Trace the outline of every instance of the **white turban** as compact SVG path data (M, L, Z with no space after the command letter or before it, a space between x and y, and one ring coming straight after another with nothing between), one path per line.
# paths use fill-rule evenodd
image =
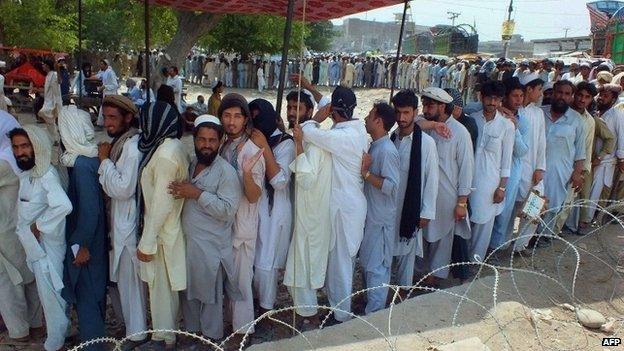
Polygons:
M68 105L61 108L58 119L58 126L61 139L65 148L65 152L60 157L61 164L67 167L73 167L78 156L95 157L98 155L98 149L95 140L95 134L89 113L79 109L74 105Z
M29 124L22 126L28 135L31 145L32 145L35 158L35 165L31 172L32 178L39 178L47 173L51 165L52 142L48 135L47 131L35 125Z

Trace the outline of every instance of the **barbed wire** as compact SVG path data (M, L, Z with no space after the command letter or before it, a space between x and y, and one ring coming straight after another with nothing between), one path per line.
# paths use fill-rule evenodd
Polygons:
M336 307L320 305L289 306L267 311L234 332L218 343L197 334L182 330L148 330L128 335L121 339L106 337L90 340L72 348L71 351L78 351L96 344L112 344L115 351L122 350L123 345L130 340L156 333L172 333L176 335L188 337L195 341L212 347L216 350L225 350L228 343L236 335L243 335L237 349L242 350L247 344L255 326L263 320L269 320L299 336L308 348L313 349L312 337L319 337L333 314L342 313L363 324L386 344L389 350L397 350L397 336L401 334L402 323L393 329L393 317L406 315L408 307L401 303L417 292L438 292L457 300L450 326L456 328L462 326L458 322L462 305L469 304L485 312L484 316L492 320L498 331L485 340L487 342L497 335L501 336L505 346L512 350L517 348L522 349L522 345L514 345L508 336L506 327L520 318L531 319L530 305L516 277L517 274L532 275L538 288L529 291L537 290L540 295L555 306L570 306L574 309L588 306L577 296L577 287L581 265L581 255L585 255L607 269L610 275L605 282L615 277L620 283L624 282L623 277L618 268L622 260L622 250L614 256L603 242L597 240L607 254L607 258L600 257L588 249L578 246L581 241L601 237L604 228L612 222L624 230L624 222L611 212L615 209L623 207L624 202L616 201L606 201L577 200L556 210L595 207L601 222L585 235L570 239L563 238L552 231L552 224L556 222L559 216L553 216L548 223L540 218L539 223L544 230L536 234L520 235L509 239L491 251L483 258L475 255L472 262L459 262L450 264L427 273L411 286L385 284L356 291L336 304L338 306L355 297L379 289L386 289L393 294L389 302L387 323L382 330L363 316ZM555 275L541 271L537 264L536 245L531 249L529 261L520 254L521 259L528 263L528 267L518 267L513 249L509 251L509 262L506 266L493 263L497 255L520 239L525 239L530 237L542 238L563 243L563 250L555 256ZM464 291L460 293L445 289L423 285L427 278L440 271L461 267L475 268L476 272ZM523 315L501 324L495 313L498 305L500 285L502 274L508 272L514 292L521 304L526 307ZM278 315L294 311L299 308L312 308L327 312L317 329L305 333L298 329L294 322L290 324L280 319ZM555 348L547 344L544 340L537 322L530 323L541 348L562 351L574 351L590 347L587 333L584 332L586 346L573 348ZM478 286L484 287L492 291L491 306L488 306L468 296ZM574 264L571 277L565 278L562 273L562 261L572 256ZM544 282L552 283L565 296L562 302L549 295L550 290L543 287ZM490 270L493 275L493 284L489 288L480 278ZM617 326L613 333L619 333L624 327L624 319L621 315L613 319ZM616 296L617 285L614 288L607 302L611 304ZM406 296L401 296L400 291L407 291ZM419 333L414 333L420 338L426 339ZM553 318L564 324L565 320ZM607 221L602 220L606 215Z

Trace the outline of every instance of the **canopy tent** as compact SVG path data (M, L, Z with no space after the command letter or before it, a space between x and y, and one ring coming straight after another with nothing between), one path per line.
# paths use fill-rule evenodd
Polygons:
M226 14L238 13L243 14L272 14L287 17L288 0L256 0L252 1L246 0L147 0L148 3L170 7L182 10ZM399 4L405 2L402 0L361 0L357 1L343 0L308 0L306 8L306 20L311 21L315 21L333 19L382 7ZM304 1L295 1L294 14L294 19L302 19Z
M25 82L32 83L36 87L43 87L45 80L45 76L39 71L28 61L14 69L8 72L5 76L6 81L8 86L16 85L16 82Z

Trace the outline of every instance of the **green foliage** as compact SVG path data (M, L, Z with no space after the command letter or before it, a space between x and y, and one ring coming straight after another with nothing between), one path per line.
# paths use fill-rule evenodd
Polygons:
M283 17L268 15L245 15L233 14L224 16L216 27L207 35L199 40L198 45L216 51L220 50L234 52L239 52L245 55L255 53L276 53L281 50L283 42L283 32L286 21ZM308 34L309 30L305 29L302 23L297 21L293 23L290 44L291 51L296 51L301 49L301 41L302 33Z
M0 0L0 39L5 45L32 48L49 49L71 53L78 47L78 12L76 0ZM116 52L129 49L144 50L144 9L142 1L128 0L83 0L83 48L90 51L103 51ZM207 35L201 38L198 45L214 51L228 51L246 54L259 53L279 53L282 46L285 18L279 16L263 15L247 15L233 14L223 16L215 28ZM293 24L290 46L292 52L299 52L302 44L302 34L308 48L315 51L327 51L334 35L331 22L327 21L312 23L306 26L296 20ZM175 10L166 7L150 6L151 48L166 47L175 34L178 24Z
M333 25L331 21L319 21L308 24L309 34L306 38L305 42L307 47L310 51L321 52L325 52L330 50L334 37L336 37L338 33L334 31Z
M26 0L22 1L10 0L0 1L0 22L4 35L2 39L4 45L42 49L49 49L70 52L77 44L77 14L73 12L67 12L62 9L55 9L55 1L45 0Z

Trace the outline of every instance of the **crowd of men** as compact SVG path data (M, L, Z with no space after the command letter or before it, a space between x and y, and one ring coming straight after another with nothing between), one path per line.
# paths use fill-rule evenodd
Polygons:
M54 101L44 112L49 122L46 129L30 124L20 125L12 115L0 110L0 282L0 312L12 339L25 340L42 332L45 317L46 350L62 350L70 325L70 311L75 309L81 342L104 336L107 295L119 319L123 320L131 347L147 350L176 348L176 336L171 330L183 329L217 341L224 337L224 320L228 320L238 338L254 331L254 319L276 306L278 286L286 285L296 309L298 329L319 324L318 291L324 289L336 323L350 319L355 264L361 265L367 293L366 315L386 307L389 283L411 287L415 276L424 276L426 286L436 287L450 275L449 263L483 261L495 249L529 256L534 245L549 247L549 236L564 233L586 234L608 200L624 200L624 109L619 103L623 73L615 75L597 66L595 81L584 64L568 73L552 70L547 76L523 63L513 72L503 60L498 78L480 81L472 113L467 115L462 92L453 86L399 84L402 89L388 102L376 102L366 117L353 115L357 97L349 86L337 86L330 96L323 96L306 77L291 77L302 85L287 94L286 127L269 101L260 98L249 102L236 92L224 95L214 113L197 116L190 127L181 115L176 84L161 84L154 99L149 97L141 109L128 97L111 93L103 98L101 122L112 141L96 145L90 116L67 101ZM523 215L523 203L533 194L547 199L543 222ZM194 153L189 155L180 139L186 127L192 129ZM473 275L464 265L451 273L463 281ZM575 208L568 206L578 199L593 200L588 207ZM320 126L329 118L334 123L331 129ZM60 84L52 76L45 88ZM154 328L151 338L139 332Z

